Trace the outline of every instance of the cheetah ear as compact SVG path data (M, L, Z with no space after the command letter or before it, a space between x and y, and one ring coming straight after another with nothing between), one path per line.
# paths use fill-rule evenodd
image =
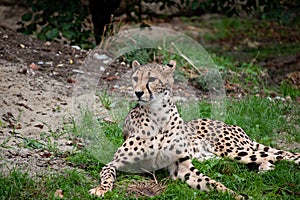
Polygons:
M170 60L168 64L166 65L169 67L174 70L176 67L176 61L174 60Z
M132 63L133 72L134 71L140 66L140 63L136 60L135 59Z

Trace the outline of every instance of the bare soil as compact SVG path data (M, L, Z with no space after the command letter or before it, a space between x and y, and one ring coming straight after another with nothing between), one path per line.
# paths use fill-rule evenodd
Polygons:
M53 138L64 130L64 124L70 122L69 113L72 101L71 97L75 74L72 70L78 68L86 55L86 51L80 51L68 46L59 45L59 44L44 43L29 36L25 36L5 27L0 27L0 89L0 108L1 106L0 115L0 150L1 160L0 158L1 169L7 171L15 168L22 168L27 171L36 172L40 172L50 166L54 169L59 169L67 165L61 157L53 156L51 152L44 150L43 146L57 145L57 148L62 152L70 151L71 147L67 135L54 142Z

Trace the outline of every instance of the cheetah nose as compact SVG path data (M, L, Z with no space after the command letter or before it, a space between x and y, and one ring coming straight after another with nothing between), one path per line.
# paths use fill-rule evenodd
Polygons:
M136 91L135 94L139 99L143 96L144 92L142 91Z

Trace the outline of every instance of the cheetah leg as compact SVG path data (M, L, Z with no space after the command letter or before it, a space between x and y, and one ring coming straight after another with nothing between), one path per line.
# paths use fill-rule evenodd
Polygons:
M206 191L208 191L212 189L216 189L219 191L224 192L228 192L235 196L236 199L243 199L244 197L240 195L229 189L221 183L218 182L204 175L197 170L193 165L191 160L189 156L183 157L185 158L180 159L168 167L171 176L175 181L178 177L181 180L186 182L190 187L201 190Z
M256 142L253 142L254 146L255 146L256 150L261 151L263 151L271 153L275 155L278 161L279 160L281 159L289 161L294 162L297 164L300 164L300 153L293 153L286 151L280 150L267 146L264 145Z
M104 196L105 193L112 190L114 182L116 178L116 169L113 167L109 165L107 165L103 167L100 173L100 177L101 181L100 185L95 188L91 189L89 192L89 193L100 197L100 196Z
M104 196L105 193L112 190L116 177L116 170L124 170L128 171L137 172L138 168L138 163L143 161L144 157L151 158L150 154L154 156L151 157L155 157L155 149L151 149L151 148L146 146L140 149L136 149L135 141L147 143L148 142L143 140L132 137L127 139L115 154L113 160L109 163L103 167L100 173L100 185L95 188L90 190L89 193L98 196Z
M279 157L277 156L272 153L258 150L254 150L251 148L246 148L240 147L233 150L231 150L226 152L227 157L228 157L240 163L247 164L258 164L259 166L258 170L261 172L271 170L273 170L275 166L274 167L274 162L283 157Z

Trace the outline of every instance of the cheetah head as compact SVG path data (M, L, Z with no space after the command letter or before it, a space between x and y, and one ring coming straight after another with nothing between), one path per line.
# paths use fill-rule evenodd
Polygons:
M172 86L174 82L173 73L176 67L176 61L171 60L168 64L164 65L160 64L152 63L144 65L140 65L138 61L133 61L132 65L134 70L135 70L132 76L132 81L134 92L140 104L146 105L154 101L162 100L165 96L169 96L171 92Z

